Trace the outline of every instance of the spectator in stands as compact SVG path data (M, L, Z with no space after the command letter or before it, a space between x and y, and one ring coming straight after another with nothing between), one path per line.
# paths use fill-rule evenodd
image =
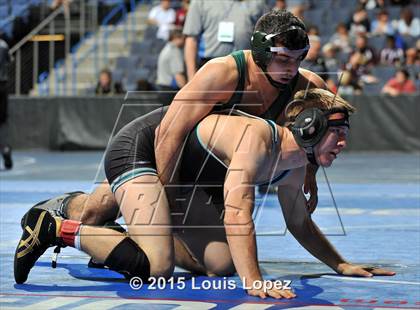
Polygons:
M120 83L114 83L112 80L112 75L111 71L107 69L103 69L100 73L99 75L99 79L96 87L95 92L98 95L112 95L121 94L124 92Z
M345 71L349 72L349 76L350 84L357 94L362 88L364 84L373 84L379 82L378 78L371 74L370 73L370 67L366 65L366 60L364 55L356 50L350 57L348 62L345 67Z
M354 37L359 34L361 33L365 33L370 32L370 23L367 12L363 5L359 5L352 15L351 19L349 20L347 24L347 28L351 30L349 30L350 35Z
M364 68L360 65L362 57L360 53L353 53L350 57L349 61L346 65L346 67L342 74L341 80L341 84L339 89L339 93L343 95L362 94L362 83L361 78L364 73Z
M403 63L404 59L404 53L403 49L396 47L395 42L395 38L392 36L387 36L386 45L386 47L381 51L380 56L380 63L383 65L400 65Z
M388 11L384 10L379 11L376 18L371 24L371 33L374 35L393 35L395 31L390 20L389 21L389 16Z
M184 43L184 36L181 30L175 29L170 32L169 41L160 53L158 61L156 86L159 91L177 91L185 85L187 81L185 76L183 51L182 50ZM162 99L164 104L169 106L176 92L171 93L162 93Z
M340 23L336 26L336 30L329 40L329 42L333 44L334 46L339 48L342 52L346 53L350 53L352 49L351 46L351 41L349 33L347 28L345 24L344 23Z
M319 37L314 35L309 36L310 47L306 57L301 63L301 67L309 70L316 73L325 81L328 79L328 75L327 71L328 71L326 67L325 62L321 54L321 42Z
M328 71L326 82L328 89L329 89L334 93L338 92L337 91L337 86L335 85L335 81L338 81L338 72L340 68L340 64L338 59L337 54L338 49L332 44L330 43L326 43L322 48L322 53L327 73Z
M308 28L308 34L309 36L313 35L318 36L320 35L319 30L319 28L315 25L310 25Z
M368 40L366 36L361 34L356 37L355 44L355 51L359 53L362 57L360 61L362 66L369 67L371 67L376 64L376 58L375 51L369 46L368 45Z
M225 56L236 50L250 49L250 40L255 22L266 10L265 0L245 0L241 1L223 0L214 1L202 0L194 0L190 5L183 32L186 36L184 55L187 71L188 80L191 80L198 68L211 59L217 57Z
M169 37L169 32L174 26L176 15L175 10L171 8L170 0L161 0L159 5L152 8L149 14L148 19L148 24L158 26L157 37L158 39L162 39L167 41Z
M391 95L392 96L397 96L401 94L412 94L416 92L416 87L414 83L409 77L409 72L405 69L398 69L394 77L389 80L385 85L382 90L382 93Z
M293 5L288 5L289 9L288 10L294 15L302 20L306 19L304 17L305 9L306 11L307 7L305 4L298 4L298 5L291 6Z
M393 23L394 28L398 31L398 33L405 36L406 35L414 37L420 36L420 19L416 17L413 16L413 12L412 11L409 7L406 7L401 9L400 18L399 20L395 20Z
M175 26L180 28L181 29L183 28L187 14L189 8L190 0L182 0L182 2L181 7L176 10Z
M340 64L337 58L337 47L336 47L331 43L326 43L322 48L322 52L325 65L327 69L327 71L331 72L339 70Z
M276 0L274 4L273 10L274 9L281 10L285 10L287 9L287 5L286 0Z
M154 90L154 88L152 84L147 80L143 79L138 79L136 83L136 91L150 91Z
M160 90L178 90L183 87L186 83L186 79L185 74L183 56L184 36L181 29L175 29L170 31L169 41L162 50L159 56L158 62L157 73L157 81L156 83Z
M359 3L363 5L365 9L369 10L376 9L383 9L386 7L385 0L359 0Z
M0 126L7 122L8 114L8 91L9 69L10 63L9 48L7 44L4 40L0 39ZM3 159L3 164L6 169L11 169L13 165L11 154L11 147L4 142L2 135L2 140L0 140L0 151L2 155Z
M416 46L414 47L412 47L406 50L406 65L409 66L420 66L420 38L418 41L417 39Z

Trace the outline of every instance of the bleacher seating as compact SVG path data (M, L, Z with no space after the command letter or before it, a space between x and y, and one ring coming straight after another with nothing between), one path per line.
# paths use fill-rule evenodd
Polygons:
M311 7L304 12L304 20L307 25L317 25L322 46L326 44L333 33L338 23L342 22L346 23L349 22L355 9L359 6L360 0L333 0L329 1L311 1ZM373 68L369 73L378 78L379 82L370 84L364 82L364 91L368 93L379 93L386 82L394 76L396 68L388 66L378 66ZM386 35L373 35L368 32L368 46L373 47L378 57L382 51L386 46ZM397 34L396 41L397 46L403 45L404 48L412 47L416 45L416 41L420 38L409 36L405 36ZM399 20L402 7L398 6L387 5L386 10L389 15L389 21ZM339 68L344 68L349 59L350 53L339 52L336 56L339 63ZM368 16L370 22L374 21L377 17L378 12L382 9L376 8L367 10ZM414 17L420 18L420 7L414 0L410 7ZM411 76L419 86L418 70L416 74L411 66L409 69ZM338 80L330 75L334 82Z
M127 90L135 89L138 80L146 80L153 83L156 75L158 57L166 42L156 38L157 27L149 25L143 29L143 39L132 43L128 46L128 50L120 54L125 56L120 56L113 63L113 77L115 81L122 82ZM321 45L325 45L333 34L338 23L349 21L355 9L359 4L359 0L331 0L315 1L287 0L288 5L296 4L304 2L311 5L304 12L304 22L308 25L318 26ZM52 0L0 0L0 26L9 36L12 32L12 22L5 23L6 20L10 20L18 16L23 18L27 17L30 12L29 8L33 5L38 5L42 3L49 5ZM393 76L396 68L388 67L374 67L370 73L380 79L380 83L366 85L366 92L374 92L381 88L386 81ZM374 49L379 57L380 52L386 45L386 37L368 34L368 45ZM337 68L328 68L332 71L341 71L349 59L350 53L338 52L336 57L338 61ZM399 19L401 7L397 6L387 6L390 21ZM405 48L414 46L418 38L408 37L400 37ZM113 6L124 3L124 0L99 0L99 3L109 6ZM375 19L380 9L367 10L371 22ZM420 18L420 8L412 5L414 15ZM173 1L170 6L177 8L181 6L181 1ZM153 6L159 3L155 0ZM332 79L337 82L337 76ZM416 76L413 71L412 77Z
M12 37L13 27L13 23L15 19L19 17L23 19L24 22L28 22L30 12L30 8L34 6L39 5L44 2L47 6L47 1L37 0L0 0L0 30L6 34L10 38Z

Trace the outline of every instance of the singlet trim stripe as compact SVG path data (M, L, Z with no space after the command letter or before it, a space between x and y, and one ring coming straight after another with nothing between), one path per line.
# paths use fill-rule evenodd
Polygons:
M274 146L278 141L279 140L278 135L278 130L277 126L275 122L271 120L266 120L269 124L271 127L273 131L272 140L273 138L273 148Z
M225 163L218 158L211 150L207 148L207 146L203 143L199 133L199 129L200 123L196 126L195 132L196 130L196 135L199 142L203 149L207 152L220 163L227 169L228 167Z
M156 169L150 168L137 168L132 170L131 170L124 173L118 177L112 182L111 186L111 190L114 194L118 188L125 183L137 177L144 175L158 175Z

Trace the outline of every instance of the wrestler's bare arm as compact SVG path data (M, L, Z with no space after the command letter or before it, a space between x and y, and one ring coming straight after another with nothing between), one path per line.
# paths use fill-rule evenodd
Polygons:
M225 206L224 222L227 239L235 267L240 277L245 279L246 283L251 285L255 281L263 280L258 266L256 240L254 232L254 224L252 218L252 214L254 206L254 186L257 175L264 163L265 158L271 146L269 139L257 139L259 130L268 136L270 134L269 129L263 126L258 129L255 125L252 131L250 131L242 137L241 143L232 156L224 184ZM252 142L252 148L247 147L251 144ZM235 140L231 142L235 144Z
M314 256L326 264L333 269L338 272L338 268L339 264L346 263L333 246L325 237L311 218L311 215L306 206L306 199L302 190L303 181L305 173L305 167L293 170L291 175L289 175L285 182L278 186L278 198L281 205L286 224L288 229L302 246Z
M302 189L303 178L305 173L304 168L293 171L293 174L288 177L286 183L279 185L278 190L278 197L281 205L288 229L303 247L309 251L314 256L336 271L337 273L350 276L360 276L364 277L379 276L391 276L396 274L393 271L375 267L368 267L360 265L356 265L345 261L326 238L312 220L310 212L306 209L306 201Z
M232 95L237 83L237 71L232 57L224 57L212 61L207 64L195 74L193 79L179 91L174 99L156 131L155 145L155 149L157 169L162 183L164 184L168 182L174 169L177 156L180 151L180 147L184 139L196 124L210 112L216 103L221 102L227 102Z

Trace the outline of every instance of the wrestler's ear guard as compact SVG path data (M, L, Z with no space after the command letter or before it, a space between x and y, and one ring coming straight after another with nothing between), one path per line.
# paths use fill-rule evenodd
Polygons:
M252 56L255 62L259 67L264 68L271 62L272 57L272 53L270 49L274 44L273 39L268 37L268 36L265 32L255 31L251 38L251 46Z

